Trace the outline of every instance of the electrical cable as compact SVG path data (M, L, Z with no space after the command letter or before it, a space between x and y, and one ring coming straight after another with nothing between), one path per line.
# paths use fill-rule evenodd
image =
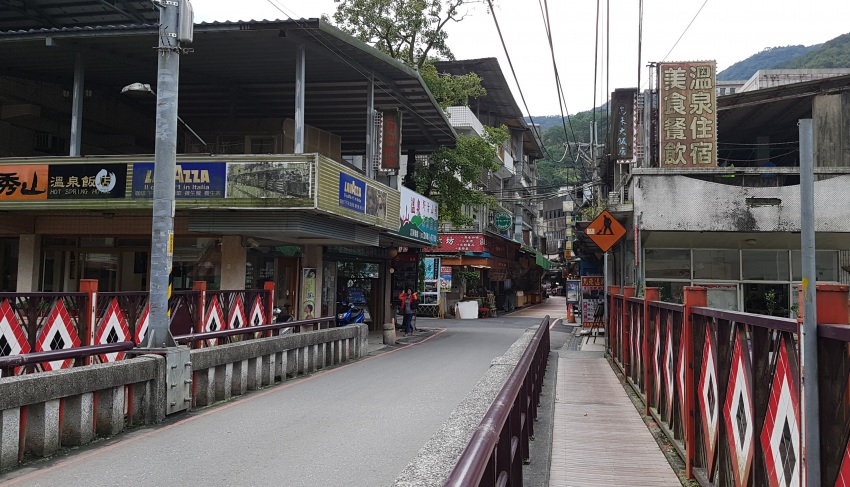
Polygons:
M637 56L638 60L637 67L637 86L639 91L641 86L642 56L642 39L643 17L643 10L644 0L639 0L638 10L638 51Z
M600 0L596 0L596 7L595 40L594 55L594 70L593 93L593 106L591 132L591 143L594 147L598 142L596 135L596 103L598 67L599 49L599 34Z
M691 20L687 27L684 30L677 40L662 60L663 63L675 48L693 23L704 7L707 4L708 0L705 0L700 8Z
M342 55L336 51L308 29L308 25L299 19L296 19L285 12L276 0L266 0L273 6L286 16L290 20L294 22L301 27L305 27L305 31L319 44L332 54L336 56L356 72L368 80L370 79L369 74L362 71ZM452 133L439 126L431 120L425 118L419 115L416 109L405 100L399 98L395 93L384 88L381 83L375 82L375 88L392 98L408 111L411 115L416 117L442 134L448 136L452 136Z
M531 128L541 142L541 147L544 153L549 160L554 160L548 152L542 142L542 137L528 107L514 68L511 58L509 54L493 7L492 0L487 0L488 5L496 27L499 38L507 59L513 77L520 95L521 100L531 122Z
M543 18L549 45L553 66L559 103L559 107L561 115L561 121L564 129L565 141L569 141L569 136L566 125L564 113L566 109L566 117L569 122L574 141L577 140L573 128L563 91L563 89L556 62L551 31L550 19L548 9L548 0L542 0L545 5L545 11L542 3L538 0ZM572 158L572 151L567 143L565 154L556 162L562 163L568 151Z

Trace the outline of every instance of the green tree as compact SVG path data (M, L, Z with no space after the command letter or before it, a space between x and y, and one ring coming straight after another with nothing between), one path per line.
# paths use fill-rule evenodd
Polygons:
M442 108L467 105L470 99L484 96L486 91L481 84L481 79L475 72L458 76L438 72L432 61L438 57L455 59L447 43L448 35L444 28L451 22L459 22L468 15L473 4L485 4L483 0L341 0L333 16L337 27L412 67L418 69L426 85ZM438 202L440 206L440 219L460 226L472 223L471 219L462 213L464 207L494 203L493 199L476 189L483 171L497 170L497 149L509 139L507 128L486 129L484 138L460 137L453 148L441 147L434 152L426 164L408 160L408 174L403 184Z
M560 116L534 117L535 122L546 128L542 131L541 141L545 149L544 158L537 162L539 180L548 187L582 183L591 180L593 169L589 161L577 155L577 144L584 144L582 150L584 154L589 156L587 145L590 141L590 129L593 119L593 110L588 110L571 116L569 122L562 122ZM597 131L600 144L605 144L608 123L606 110L605 106L596 108ZM568 151L565 143L569 143L570 147Z
M333 17L337 27L412 67L422 68L429 58L438 56L453 60L453 55L446 42L448 35L444 28L450 22L459 22L467 15L471 4L484 3L480 0L341 0Z
M506 126L496 128L484 127L485 133L483 138L460 136L454 148L442 147L433 154L427 163L418 165L413 178L417 191L425 196L434 200L440 205L440 221L448 221L457 226L469 225L474 221L463 212L464 206L490 205L496 203L493 199L475 188L483 171L494 171L498 169L498 149L510 138Z
M420 70L420 75L437 101L443 109L452 106L464 106L468 105L470 98L477 98L486 95L486 90L481 84L481 79L476 73L472 72L461 75L454 75L447 73L439 73L432 62L426 62Z

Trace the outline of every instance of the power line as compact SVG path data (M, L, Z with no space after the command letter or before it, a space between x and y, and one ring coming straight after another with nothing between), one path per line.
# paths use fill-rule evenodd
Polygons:
M305 27L305 31L319 44L346 64L352 69L367 80L371 79L369 74L362 71L355 65L310 31L306 23L289 15L282 7L277 0L266 0L273 6L286 16L290 20L302 27ZM376 88L396 101L413 116L418 118L424 123L429 125L444 135L451 137L453 134L430 120L419 115L415 108L404 100L398 97L395 92L386 89L378 83L374 83ZM296 14L290 10L294 15Z
M514 68L503 37L493 6L492 0L487 0L488 5L496 27L499 38L509 64L510 69L520 95L523 105L525 108L532 125L532 129L535 133L541 142L541 148L548 159L554 160L548 152L542 142L542 138L528 107Z
M662 60L661 62L664 62L670 54L675 48L693 23L704 7L707 4L708 0L705 0L700 8L691 20L687 27L684 30L677 40L675 44L671 48Z
M564 129L565 141L569 140L564 112L566 111L570 127L570 131L573 136L573 141L577 140L575 133L572 126L572 122L569 116L569 111L566 107L566 101L563 93L563 89L556 62L551 32L551 27L548 6L548 0L544 0L545 6L545 13L543 5L538 1L540 6L548 40L553 66L559 103L559 107L561 114L561 121ZM569 151L571 159L573 156L569 145L566 145L566 150L564 154L558 162L562 162Z

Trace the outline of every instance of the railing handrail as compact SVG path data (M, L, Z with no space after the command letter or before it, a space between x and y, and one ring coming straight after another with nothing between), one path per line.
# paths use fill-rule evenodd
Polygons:
M53 350L0 357L0 369L54 361L61 360L82 358L101 354L112 353L131 350L135 347L135 343L131 341L115 342L116 343L83 346L66 349Z
M677 303L671 303L663 301L652 301L652 300L648 302L648 306L652 307L665 309L673 311L682 312L684 311L684 305Z
M839 324L820 324L817 326L818 332L818 336L824 338L847 342L850 342L850 326Z
M795 333L799 332L799 326L797 320L790 318L776 317L751 313L704 307L691 307L691 314L701 316L721 319L771 329Z
M537 353L544 336L549 333L549 318L548 314L540 324L537 331L519 360L516 366L495 398L448 477L444 486L478 486L489 463L495 447L517 397L530 370L534 357ZM526 421L533 420L527 417ZM502 475L503 471L496 474Z
M279 329L314 325L316 324L320 325L326 322L335 322L335 317L323 317L306 320L266 324L262 325L215 331L211 332L192 333L184 335L174 336L175 342L183 344L198 341L242 335L254 334L259 332L281 330Z
M23 297L59 298L64 297L83 297L88 295L84 292L0 292L0 299Z

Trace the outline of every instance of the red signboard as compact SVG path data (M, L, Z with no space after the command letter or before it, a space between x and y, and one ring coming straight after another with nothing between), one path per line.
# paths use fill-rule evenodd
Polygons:
M399 110L387 110L382 112L383 116L382 148L381 167L384 170L398 170L400 166L401 121Z
M430 252L486 252L485 247L486 237L482 234L444 234L439 237L440 245L435 248L427 250Z
M426 252L468 252L489 253L493 256L512 260L514 256L513 248L507 245L507 243L499 239L481 234L441 234L439 238L440 243L437 247L426 249Z

